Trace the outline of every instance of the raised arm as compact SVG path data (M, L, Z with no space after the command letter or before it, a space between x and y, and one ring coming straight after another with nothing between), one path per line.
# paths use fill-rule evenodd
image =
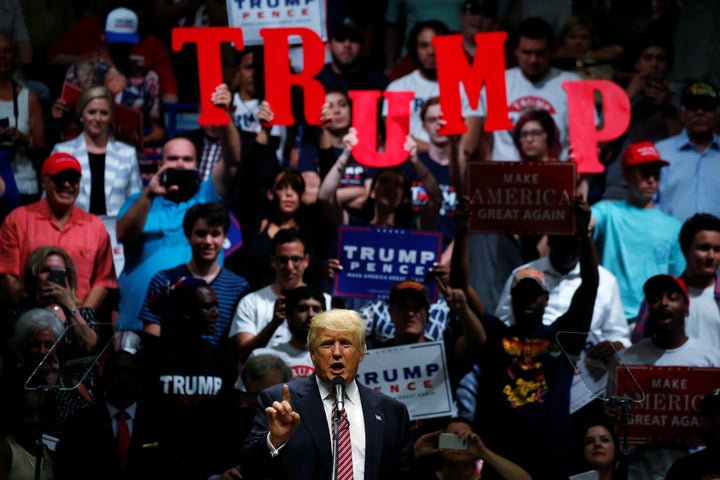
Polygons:
M408 134L404 147L409 156L408 161L419 178L428 197L427 203L424 205L420 215L418 227L421 229L436 229L443 198L442 193L435 178L425 165L419 160L418 153L419 143L410 135Z
M241 160L241 146L240 133L231 120L228 124L220 127L220 138L222 146L222 161L218 162L213 169L212 174L212 179L214 187L219 194L224 197L229 193L233 180L238 170ZM223 83L216 88L212 95L211 99L214 105L225 110L230 114L230 110L232 105L232 94L227 85Z
M341 224L348 223L348 215L342 207L337 198L337 189L350 157L350 153L353 147L358 143L356 128L351 127L343 139L344 149L333 166L323 180L318 193L318 198L328 221L335 226Z
M594 245L589 227L591 215L589 206L586 200L578 198L575 205L575 212L577 229L576 234L580 244L580 266L581 284L575 292L567 312L558 319L557 329L562 330L583 333L588 333L590 326L599 282L598 263ZM585 335L576 335L571 343L564 347L571 353L578 354L583 348L585 341Z

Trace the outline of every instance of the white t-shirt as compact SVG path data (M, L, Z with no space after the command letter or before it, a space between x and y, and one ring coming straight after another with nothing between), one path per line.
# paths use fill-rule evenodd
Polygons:
M581 282L579 261L571 271L564 275L556 271L549 262L549 257L545 256L517 268L513 272L508 278L499 299L495 314L498 318L508 325L513 325L515 321L512 310L510 291L513 277L518 270L530 267L540 271L544 276L549 289L548 303L543 316L543 325L549 325L568 310L574 294ZM605 340L622 342L626 346L630 346L630 332L624 312L617 281L614 275L603 267L598 266L599 282L593 313L590 331L596 338L594 343Z
M423 128L420 113L425 102L432 97L439 97L439 83L435 80L428 80L421 75L420 70L417 69L412 72L390 83L386 90L389 91L411 91L415 93L414 97L410 102L410 132L413 137L425 142L429 142L429 137L427 133ZM478 109L472 109L461 84L461 109L464 117L472 116L479 117L485 116L482 101L478 102ZM384 102L382 116L387 117L387 102Z
M689 315L685 320L685 324L686 334L690 337L700 339L711 345L715 348L720 350L720 309L714 295L715 291L715 284L701 290L693 287L688 287L688 291L690 299Z
M257 355L268 354L273 355L279 358L290 367L293 373L293 380L309 377L314 371L314 366L308 350L302 350L292 346L289 342L272 347L265 347L254 350L249 357L248 360Z
M567 158L568 140L568 129L567 96L561 85L566 81L581 80L581 76L554 68L551 69L547 77L538 82L532 82L523 75L519 67L506 70L505 74L508 114L513 126L526 110L531 108L548 111L553 118L559 131L560 141L562 148L561 159ZM520 157L514 145L512 138L512 131L507 130L493 132L493 140L492 159L496 161L519 161ZM485 91L484 89L481 99L483 111L487 110Z
M256 336L265 326L271 322L274 312L274 306L277 296L273 291L272 284L253 292L240 299L230 327L228 335L230 339L239 333L249 333ZM266 347L273 347L287 342L291 339L291 334L286 322L283 322L275 331ZM326 301L326 309L331 308L331 296L324 294Z

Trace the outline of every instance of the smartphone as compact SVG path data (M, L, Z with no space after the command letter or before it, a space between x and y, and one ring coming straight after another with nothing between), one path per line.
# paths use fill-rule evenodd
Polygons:
M49 274L49 281L65 287L66 283L66 270L63 268L51 268Z
M8 128L10 124L9 123L9 118L5 117L6 118L0 118L0 128Z
M198 171L189 169L177 169L169 168L164 170L161 179L162 186L168 187L172 185L189 185L195 183L199 183Z
M442 433L439 438L438 444L438 448L441 449L468 450L467 439L451 433Z

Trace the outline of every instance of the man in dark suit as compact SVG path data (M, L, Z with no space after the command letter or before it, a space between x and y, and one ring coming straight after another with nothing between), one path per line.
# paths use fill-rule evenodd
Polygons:
M313 318L308 337L309 350L315 367L315 374L307 378L261 391L258 399L259 407L252 430L243 448L242 470L244 478L297 479L317 480L330 478L333 471L333 444L331 437L335 400L333 378L340 376L346 381L344 409L347 414L346 428L350 433L351 454L344 459L352 464L351 477L355 480L388 479L414 479L416 475L411 434L407 409L403 404L387 396L359 384L355 379L359 363L363 360L366 349L365 340L365 326L358 313L348 310L330 310Z
M105 363L101 383L101 394L96 405L82 410L70 419L61 436L55 453L55 472L58 479L88 480L101 478L108 479L132 479L159 478L160 471L154 471L147 466L155 463L148 460L155 455L154 436L147 431L142 408L138 408L137 399L140 388L137 359L132 355L124 350L111 355ZM129 442L126 448L120 448L118 438L124 428L118 424L123 421L126 423ZM119 420L118 412L126 412L125 420Z

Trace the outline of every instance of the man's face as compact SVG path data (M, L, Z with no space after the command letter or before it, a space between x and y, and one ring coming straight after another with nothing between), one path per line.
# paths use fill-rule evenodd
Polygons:
M654 325L655 330L658 334L670 334L681 331L684 327L684 319L688 314L688 305L682 293L676 290L667 290L658 292L647 298L648 303L649 321Z
M518 326L526 332L530 332L542 325L542 319L548 300L548 293L543 290L537 283L529 279L525 279L520 281L511 292L511 302L514 316Z
M188 240L191 247L193 259L204 263L217 261L216 260L222 251L223 243L227 237L222 225L211 226L206 219L200 218L195 222Z
M304 272L309 263L309 257L305 252L302 242L297 241L281 244L276 247L275 254L271 259L271 265L276 273L276 282L284 289L291 289L296 287L302 285Z
M717 269L720 264L720 232L708 230L702 230L696 234L688 250L684 252L687 264L686 268L688 275L692 277L696 276L711 277L715 276Z
M331 383L334 377L340 375L348 383L355 378L359 365L365 356L353 332L323 329L318 332L315 344L310 346L310 355L315 367L315 373L324 383Z
M391 320L395 327L395 338L401 342L406 341L412 341L424 334L424 329L428 319L428 309L425 303L417 295L411 294L404 294L395 299L390 306L390 312Z
M640 75L647 76L653 74L660 74L665 75L667 72L669 67L669 63L666 50L659 46L648 46L641 54L638 58L635 64L635 71Z
M692 102L681 107L680 112L680 120L690 135L697 134L712 134L715 128L718 123L719 115L717 107L708 102Z
M66 170L52 176L47 175L42 178L42 185L45 192L47 200L51 207L55 209L64 209L72 207L79 193L80 174L72 170Z
M435 51L432 43L432 39L436 34L434 30L426 28L419 32L417 39L417 53L421 70L425 72L430 72L434 73L436 70L436 66Z
M209 286L201 286L196 289L195 294L195 304L193 308L193 320L200 322L199 327L203 335L209 335L214 333L216 322L219 315L219 304L215 292Z
M542 39L533 39L525 37L520 37L518 44L514 51L516 59L523 75L530 81L535 82L543 79L550 72L550 63L552 55L546 40Z
M181 138L177 138L169 141L163 146L162 162L162 166L182 170L197 170L198 167L196 157L195 147L189 140Z
M348 37L340 39L331 38L329 42L329 48L332 58L334 64L341 68L353 66L358 60L360 52L361 44L357 41Z
M658 188L659 177L662 164L656 163L650 163L627 168L624 175L630 191L630 195L634 195L646 201L650 200L656 192Z
M288 318L288 326L293 338L302 342L306 342L311 322L315 316L324 311L324 304L313 298L309 298L300 300L295 309Z
M464 38L474 40L475 33L488 32L492 30L494 25L494 21L492 17L487 17L479 13L475 13L471 10L464 10L461 15L460 24L460 32Z
M437 133L440 127L439 121L441 118L441 108L439 104L434 104L427 108L423 121L423 127L428 134L432 143L438 146L443 146L448 144L449 140L447 136L442 136Z

